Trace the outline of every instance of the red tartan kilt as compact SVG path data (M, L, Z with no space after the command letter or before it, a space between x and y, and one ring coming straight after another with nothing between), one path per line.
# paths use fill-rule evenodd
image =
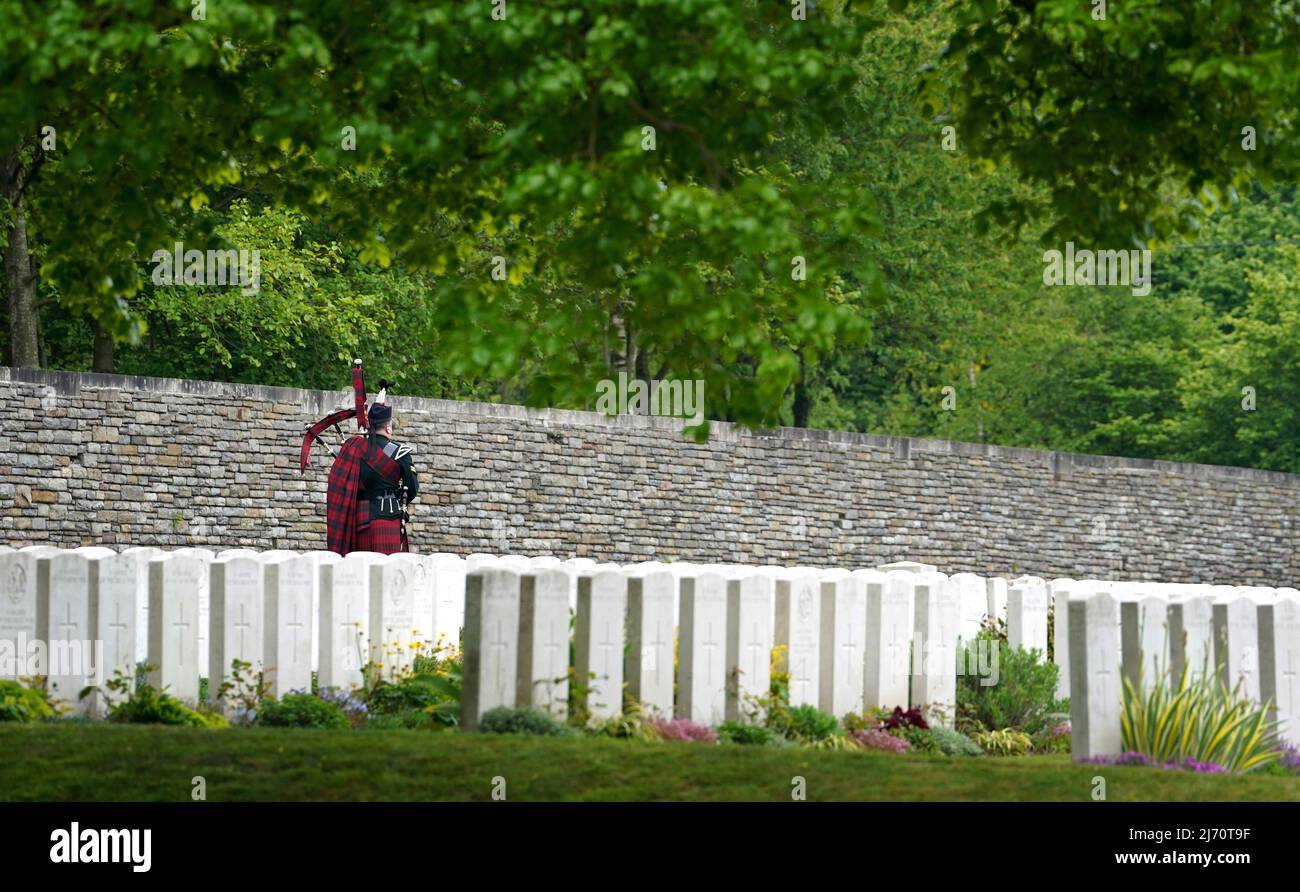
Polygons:
M385 554L393 554L403 551L401 537L401 519L377 519L370 521L367 527L359 531L358 538L358 550L374 552Z

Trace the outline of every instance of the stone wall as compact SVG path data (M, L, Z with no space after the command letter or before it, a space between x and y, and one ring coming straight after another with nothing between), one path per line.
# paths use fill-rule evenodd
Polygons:
M414 507L411 531L414 550L579 555L625 562L645 559L864 566L905 558L937 564L943 571L1293 586L1300 578L1296 528L1300 476L1272 472L1038 451L984 445L793 429L756 433L717 423L706 445L684 439L672 420L397 397L398 439L413 443L424 492ZM0 439L0 542L100 543L310 549L324 547L324 490L328 457L318 449L305 476L298 471L298 450L305 425L351 402L351 394L219 383L0 368L4 438Z

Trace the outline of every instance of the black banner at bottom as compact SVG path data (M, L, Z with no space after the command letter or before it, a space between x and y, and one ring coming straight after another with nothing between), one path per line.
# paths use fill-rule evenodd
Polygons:
M1084 869L1206 871L1225 880L1241 869L1293 869L1299 850L1299 803L809 803L758 804L278 803L193 803L177 804L0 803L6 869L112 877L120 881L199 878L220 867L222 882L279 877L337 879L349 877L431 878L470 869L495 884L514 875L541 882L552 868L575 869L592 879L611 869L618 875L716 877L735 880L752 874L763 880L775 865L803 863L808 870L875 872L910 865L927 878L993 873L1012 863L1017 871Z

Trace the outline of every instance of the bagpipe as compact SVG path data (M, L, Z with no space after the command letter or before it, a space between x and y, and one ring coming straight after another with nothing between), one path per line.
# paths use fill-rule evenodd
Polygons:
M354 408L338 410L313 424L307 426L302 443L300 457L300 471L305 472L310 460L312 446L318 443L328 450L332 458L337 456L346 439L341 426L350 418L355 418L359 429L363 431L368 429L368 409L363 364L362 359L354 359L352 367L352 381L354 392ZM326 430L332 430L338 439L338 447L333 446L323 437ZM388 382L381 381L381 387Z

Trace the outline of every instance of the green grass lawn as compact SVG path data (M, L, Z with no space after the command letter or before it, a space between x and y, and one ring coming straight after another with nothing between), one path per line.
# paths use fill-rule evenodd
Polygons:
M404 731L214 730L100 724L0 725L0 800L159 801L190 799L192 777L205 777L209 801L250 800L489 800L494 777L505 777L507 797L511 801L789 800L793 776L806 778L808 800L1087 800L1096 774L1106 776L1108 800L1300 800L1300 778L1203 776L1154 769L1075 766L1065 756L961 759L679 743L647 743L607 739L551 739Z

